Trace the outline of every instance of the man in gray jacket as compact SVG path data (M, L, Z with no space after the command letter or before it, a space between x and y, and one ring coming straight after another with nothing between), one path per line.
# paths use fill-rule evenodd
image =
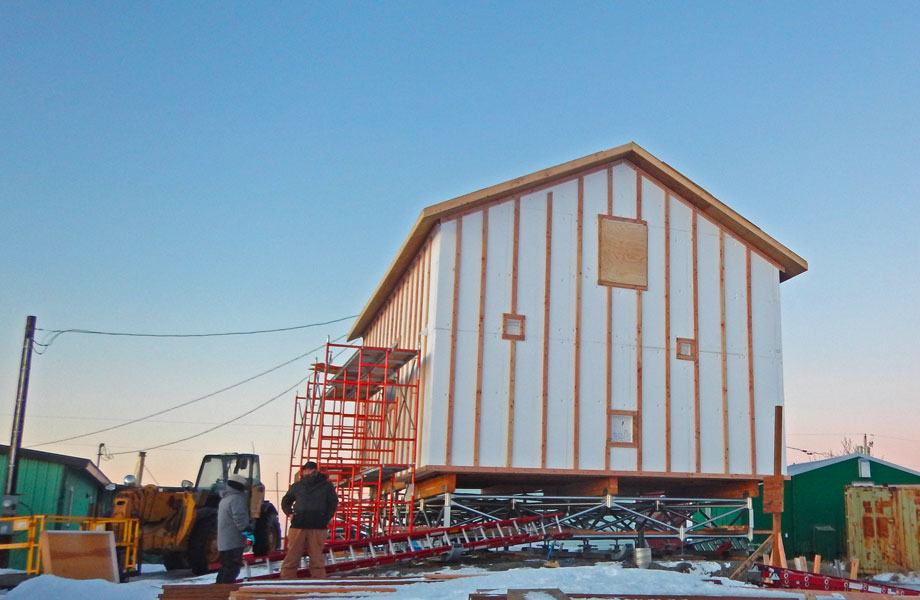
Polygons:
M218 572L216 583L232 583L236 581L243 563L242 557L247 541L246 535L250 528L250 518L246 493L249 482L247 478L239 474L234 474L228 478L227 488L223 493L218 509L217 532L217 548L219 552L221 566Z
M297 577L297 572L306 547L311 578L322 579L326 576L324 551L324 543L327 536L327 527L337 508L338 500L335 488L326 475L319 472L317 463L310 461L302 466L299 480L295 481L281 500L281 506L284 513L292 518L287 541L287 552L283 561L280 573L280 579L293 579Z

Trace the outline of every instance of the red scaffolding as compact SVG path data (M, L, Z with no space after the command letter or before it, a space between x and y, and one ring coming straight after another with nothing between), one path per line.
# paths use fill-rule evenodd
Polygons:
M416 451L418 403L417 350L355 346L328 343L324 362L315 364L305 394L296 398L292 439L289 484L299 475L299 466L310 459L316 462L337 488L340 506L330 527L333 540L395 534L411 527L413 507L411 493L414 483L414 458ZM350 351L351 356L337 364L337 359Z

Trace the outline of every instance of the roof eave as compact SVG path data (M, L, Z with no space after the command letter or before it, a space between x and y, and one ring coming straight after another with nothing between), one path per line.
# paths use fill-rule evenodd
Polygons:
M780 266L780 280L785 281L808 270L806 261L666 163L658 159L634 142L626 144L545 169L439 203L423 209L382 279L364 307L348 334L349 341L363 336L370 324L436 224L441 220L501 198L524 193L531 188L544 187L579 172L620 160L627 160L664 184L715 221L726 227Z

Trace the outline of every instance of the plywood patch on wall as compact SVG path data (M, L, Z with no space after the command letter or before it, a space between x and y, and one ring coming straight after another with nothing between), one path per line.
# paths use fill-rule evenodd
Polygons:
M599 215L599 236L598 285L646 290L648 285L648 235L647 222L604 215Z

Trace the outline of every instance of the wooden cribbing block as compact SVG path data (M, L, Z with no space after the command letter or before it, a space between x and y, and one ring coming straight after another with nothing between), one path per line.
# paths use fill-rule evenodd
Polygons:
M333 586L295 585L277 586L255 585L249 586L245 585L230 593L230 598L276 598L301 595L326 594L337 594L357 592L376 593L388 593L395 592L397 588L380 586L369 587L349 586Z
M39 545L44 573L71 579L102 579L115 583L120 581L115 548L114 531L43 531L40 536Z
M229 600L231 592L239 588L239 584L218 584L184 585L179 584L175 585L164 585L162 593L158 596L160 600Z

